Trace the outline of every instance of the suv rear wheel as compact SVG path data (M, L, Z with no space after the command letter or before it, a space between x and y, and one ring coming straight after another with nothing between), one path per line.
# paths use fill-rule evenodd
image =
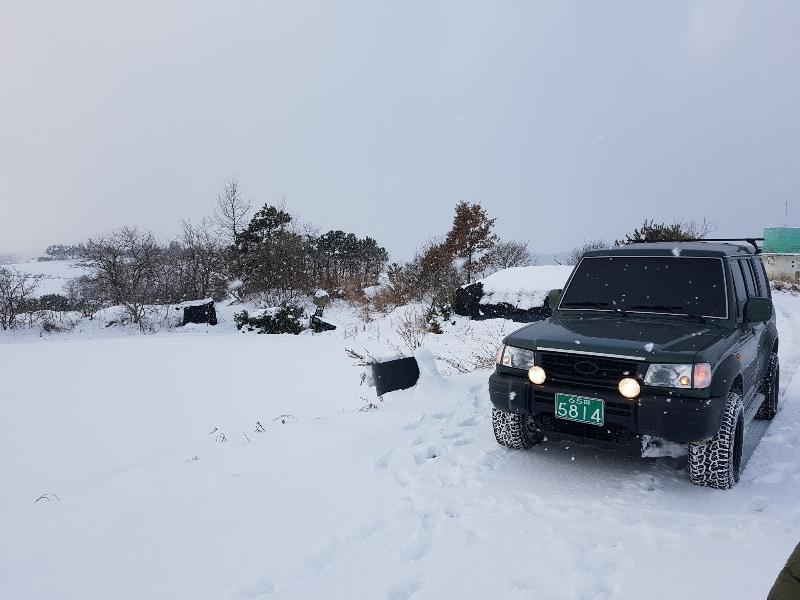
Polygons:
M541 442L544 437L542 432L536 425L532 417L525 414L506 412L492 407L492 423L496 441L500 444L512 449L527 449Z
M755 416L756 419L772 420L776 414L778 409L779 393L779 379L780 373L779 362L777 353L773 353L770 357L766 375L761 390L765 398L761 406Z
M743 409L741 395L737 390L731 390L728 395L720 429L714 437L704 442L691 442L688 447L688 466L690 479L693 484L719 489L731 489L739 480L741 465L744 429Z

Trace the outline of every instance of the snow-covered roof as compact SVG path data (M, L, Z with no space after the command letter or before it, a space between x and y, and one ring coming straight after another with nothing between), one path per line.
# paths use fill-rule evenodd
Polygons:
M571 272L573 267L569 266L549 265L545 266L515 267L502 270L481 280L483 287L484 294L479 304L494 304L507 303L518 309L525 310L542 307L549 291L553 289L563 288Z

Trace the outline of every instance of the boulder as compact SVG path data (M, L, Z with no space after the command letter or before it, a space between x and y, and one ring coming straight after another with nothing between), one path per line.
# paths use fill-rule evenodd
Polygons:
M189 323L201 324L218 325L214 301L210 298L200 300L183 302L175 308L183 310L183 316L182 327Z

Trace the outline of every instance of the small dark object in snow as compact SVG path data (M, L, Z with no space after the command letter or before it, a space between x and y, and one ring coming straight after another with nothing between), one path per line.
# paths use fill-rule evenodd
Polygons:
M293 415L289 414L285 414L279 416L274 419L273 418L273 422L280 421L283 426L287 423L287 419L291 419L296 420L298 419Z
M310 327L314 333L319 333L325 331L331 331L336 329L336 326L326 321L322 318L325 307L330 303L330 297L328 293L323 290L318 290L313 297L313 301L317 308L314 314L310 319Z
M189 323L201 324L218 325L214 302L211 300L209 301L200 301L203 303L183 303L181 306L184 310L182 327Z
M389 392L413 387L417 382L420 374L418 365L416 359L412 357L408 357L390 361L372 364L372 373L377 395L380 397Z
M319 333L325 331L331 331L336 329L336 326L326 321L321 317L316 314L311 316L310 320L310 324L311 328L315 333ZM321 311L318 307L317 312Z
M474 320L481 320L499 318L507 319L512 321L525 323L537 321L550 317L552 313L547 299L543 306L529 309L519 309L507 303L489 304L479 304L484 294L482 282L477 282L470 285L456 289L453 310L458 315L470 317Z

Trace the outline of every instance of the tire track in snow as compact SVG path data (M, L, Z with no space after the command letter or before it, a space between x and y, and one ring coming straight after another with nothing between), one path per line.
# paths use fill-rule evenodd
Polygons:
M551 444L526 452L512 452L496 445L491 433L490 408L485 383L466 386L454 377L427 410L409 411L396 426L401 435L393 437L368 464L377 477L387 478L396 488L396 502L386 506L385 518L354 528L352 524L333 535L327 536L294 560L292 566L277 577L252 580L231 594L231 598L292 597L296 582L307 588L313 580L327 581L335 570L373 561L376 554L383 554L378 563L385 578L382 598L399 599L438 597L437 572L443 565L454 567L452 554L469 557L470 547L484 554L525 546L526 553L547 558L519 569L510 553L495 582L495 597L570 598L574 599L633 598L635 576L630 559L643 554L674 554L690 543L716 547L757 548L777 533L800 529L800 511L785 501L799 485L791 483L800 475L784 458L797 444L794 399L788 397L736 489L722 494L690 486L684 475L661 462L633 461L612 454ZM781 337L782 380L781 397L787 396L800 363L800 322L780 298L777 304ZM480 584L481 577L464 571L465 579ZM574 577L583 570L592 577Z

